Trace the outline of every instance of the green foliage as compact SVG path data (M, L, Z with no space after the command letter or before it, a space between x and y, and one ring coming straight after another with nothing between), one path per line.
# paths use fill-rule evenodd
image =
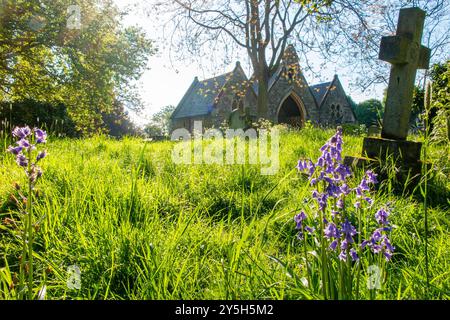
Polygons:
M358 135L356 136L365 135L367 132L367 128L365 124L342 124L341 126L343 130L343 133L347 135Z
M154 136L168 136L170 132L171 119L170 118L176 106L170 105L164 107L159 111L153 115L150 122L146 126L144 130L147 135L151 137Z
M85 133L96 132L102 125L101 114L110 111L114 101L118 100L130 107L138 108L139 104L133 84L143 71L146 65L148 55L154 52L152 44L140 29L133 27L122 27L121 22L123 15L111 1L79 0L3 0L0 12L0 60L0 101L18 101L29 99L57 105L64 104L78 131ZM71 5L79 5L81 18L79 27L70 25L77 19L76 12L68 10Z
M136 136L141 134L139 130L135 125L130 119L127 112L124 110L124 106L121 102L116 100L113 104L112 110L108 113L102 113L102 119L104 124L105 130L110 136L117 137L122 137L128 135Z
M379 100L375 99L369 99L358 104L356 108L354 105L354 112L359 123L367 126L368 127L372 125L380 125L384 112L384 106Z
M334 131L308 128L283 134L280 143L280 170L275 176L262 176L257 165L175 165L171 159L173 141L147 143L138 139L126 138L120 141L99 137L73 140L67 139L51 140L48 146L50 155L43 165L44 175L38 187L34 210L36 217L41 217L35 239L35 289L47 283L47 299L321 299L320 295L303 283L306 272L301 256L302 248L295 238L293 216L303 209L310 210L311 196L307 180L294 169L299 158L317 158L320 154L319 149ZM420 203L413 197L392 195L383 183L374 198L380 203L392 202L392 241L397 250L388 269L389 277L383 290L378 292L377 299L424 299L423 214ZM14 225L21 223L12 195L17 196L17 191L12 187L13 181L23 185L22 172L17 169L12 158L0 153L0 259L0 298L15 298L14 282L20 248ZM448 300L450 291L449 274L449 206L430 206L429 211L429 247L431 284L431 298ZM81 270L81 289L67 289L68 267L76 264ZM361 137L344 136L344 155L355 154L361 150ZM443 179L445 190L450 190L449 179ZM358 182L361 172L357 172L352 184ZM430 158L436 154L432 147ZM312 251L309 258L314 259Z
M9 103L5 102L0 102L0 119L4 124L3 128L9 134L15 126L21 126L28 125L32 127L40 127L58 136L62 135L72 137L77 136L75 125L69 116L66 107L62 104L57 105L48 103L43 103L28 99L28 100L17 101Z
M436 111L436 116L433 120L433 126L432 139L439 142L450 143L450 60L448 60L444 63L433 65L431 72L431 77L433 81L432 90L433 90L432 99L433 106Z

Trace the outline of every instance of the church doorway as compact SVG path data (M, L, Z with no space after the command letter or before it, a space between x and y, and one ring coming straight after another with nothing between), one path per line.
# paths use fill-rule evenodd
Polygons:
M287 124L293 127L301 128L303 126L304 118L304 114L302 108L301 101L295 96L291 94L285 98L278 110L277 121L281 124Z

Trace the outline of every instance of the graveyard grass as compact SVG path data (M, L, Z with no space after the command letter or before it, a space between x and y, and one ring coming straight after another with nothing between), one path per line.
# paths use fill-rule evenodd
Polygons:
M335 131L306 128L298 132L283 132L280 144L280 170L275 176L261 176L259 167L252 165L175 165L171 160L172 141L147 143L138 139L113 140L103 137L75 140L49 138L48 150L49 155L42 164L44 175L37 187L39 194L35 207L35 219L41 219L35 238L35 296L45 281L48 299L320 299L320 292L313 292L305 286L301 246L297 238L293 216L302 209L309 211L311 190L306 179L294 169L299 158L317 158L321 147ZM396 250L388 269L388 277L382 288L376 292L376 299L426 299L426 278L425 273L423 204L417 197L391 193L392 181L388 180L376 191L373 215L379 206L390 201L393 207L391 218L394 228L391 239ZM429 219L430 299L448 299L450 295L449 179L442 170L429 185L430 205L428 209ZM13 237L14 226L5 222L6 217L20 223L12 196L19 197L13 185L16 181L24 188L25 178L8 153L0 152L0 299L14 299L14 293L11 289L21 250L19 241ZM344 135L344 155L358 155L361 149L362 136ZM67 267L77 265L81 271L81 289L73 290L67 288ZM448 155L442 159L442 147L428 151L440 168L449 168ZM362 290L360 299L369 299L369 290ZM355 171L355 182L360 180L363 172ZM10 144L5 138L2 142L2 151Z

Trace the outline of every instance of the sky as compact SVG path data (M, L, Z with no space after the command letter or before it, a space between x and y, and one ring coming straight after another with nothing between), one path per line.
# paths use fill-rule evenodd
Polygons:
M132 6L138 3L142 6L142 1L134 0L114 0L119 8L125 8L131 6L134 8L128 16L126 16L123 22L125 26L129 26L133 25L141 27L147 34L150 39L154 39L156 47L158 47L158 53L150 57L148 63L148 70L145 71L138 83L139 92L142 98L144 105L144 109L140 114L130 113L132 120L140 125L144 125L149 122L151 116L165 106L170 105L176 106L196 76L201 80L227 72L232 71L235 65L235 61L231 63L223 69L215 69L210 66L205 68L195 64L184 61L176 61L171 57L169 45L167 46L168 41L161 39L162 31L161 26L164 18L158 19L153 18L146 15L141 8ZM341 82L347 94L351 96L354 101L359 102L372 98L382 99L384 85L375 85L364 93L350 86L352 80L350 71L342 69L330 64L325 70L320 72L320 78L315 77L312 73L304 72L306 78L309 84L313 85L318 83L331 81L334 74L338 74ZM249 77L251 69L243 64L244 69ZM150 4L157 0L146 0L146 4ZM246 60L246 58L242 58L241 62ZM316 61L317 66L321 61Z

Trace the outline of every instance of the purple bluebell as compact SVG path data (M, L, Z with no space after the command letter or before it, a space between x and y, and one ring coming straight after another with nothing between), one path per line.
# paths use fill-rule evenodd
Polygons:
M390 261L391 257L392 257L392 253L387 251L384 251L383 254L385 257L386 261Z
M345 195L348 195L351 191L351 190L345 182L340 188L342 193Z
M17 155L21 152L23 148L20 146L15 147L11 146L9 146L7 150L9 152L15 155Z
M382 243L385 247L387 251L393 252L395 249L396 248L392 246L390 242L390 241L386 235L384 235L382 239Z
M385 225L388 224L388 217L389 213L384 209L382 208L378 210L375 215L375 218L379 224Z
M35 128L34 131L36 139L36 142L37 144L46 143L47 133L41 129Z
M359 260L359 258L356 251L352 248L350 251L350 255L353 261L355 261Z
M296 228L300 230L301 228L302 230L302 223L306 218L306 214L302 210L299 214L295 215L294 220L296 223Z
M13 136L19 138L19 139L23 139L27 137L31 134L31 131L29 127L27 126L23 127L15 127L12 132Z
M39 152L36 158L36 161L38 161L46 157L47 153L45 149L44 151Z
M16 158L16 162L19 166L23 167L27 167L28 165L28 160L25 155L21 154L18 154Z
M32 146L28 140L24 139L20 139L17 143L18 145L24 149L30 150L28 149L33 147Z
M340 246L341 250L345 250L348 249L350 243L349 242L347 239L343 239L345 240L341 241L341 245Z
M361 180L361 182L359 186L361 190L365 191L369 191L370 189L367 183L367 181L365 177Z
M346 261L347 257L345 250L341 250L340 254L339 255L339 259L343 261Z
M332 241L329 247L329 249L335 251L338 244L338 242L339 241L336 240Z
M315 232L315 229L313 227L305 226L304 229L311 234Z
M340 237L340 233L338 229L334 223L328 223L324 230L325 237L331 239L329 238L334 238L336 239Z
M321 211L323 211L325 210L327 206L327 202L328 196L326 193L324 193L318 196L317 200L319 206L319 210Z
M341 228L341 232L345 235L345 239L350 243L353 243L353 235L354 237L357 233L356 228L346 219L344 223L342 223Z
M32 133L36 134L35 135L35 141L38 143L45 143L47 135L46 132L40 129L36 128L32 130L27 126L23 127L15 127L12 132L13 136L19 141L16 141L17 145L16 147L10 146L8 147L7 151L15 155L16 157L16 163L21 167L26 168L25 172L29 182L32 187L37 179L42 176L42 170L35 164L47 155L46 151L42 151L37 154L35 163L31 162L32 161L31 154L35 147L32 143L33 136ZM21 152L26 151L25 154Z
M369 170L365 172L367 173L366 174L368 182L373 184L377 184L378 182L377 177L377 173L376 175L373 171Z
M298 163L296 167L299 171L301 171L305 170L304 161L302 160L298 160Z

